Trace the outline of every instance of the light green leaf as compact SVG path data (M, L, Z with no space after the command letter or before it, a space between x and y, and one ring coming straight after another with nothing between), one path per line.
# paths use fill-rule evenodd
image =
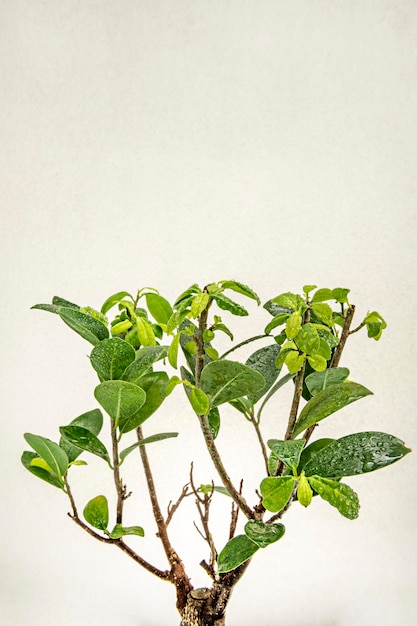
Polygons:
M309 506L312 500L313 494L309 483L303 471L300 476L298 481L297 492L297 497L300 504L305 507Z
M110 338L102 341L93 349L90 356L91 364L98 374L101 380L111 380L120 379L126 369L135 359L135 351L131 345L119 338Z
M228 572L233 570L253 556L259 548L259 546L245 535L238 535L230 540L221 551L218 557L218 572L219 574Z
M322 449L310 460L306 463L304 470L307 476L315 474L325 477L335 477L352 476L374 471L398 461L411 451L405 447L401 440L389 434L371 431L349 435L334 441Z
M350 291L350 289L342 288L336 288L332 290L333 297L336 301L340 303L344 303L348 304L348 299L347 297Z
M312 299L312 303L317 303L335 299L332 290L326 288L322 288L317 290Z
M103 415L99 409L93 409L93 410L85 413L77 417L71 421L70 426L80 426L87 429L95 435L98 436L101 430L103 422ZM69 443L65 438L61 437L59 444L62 449L66 452L70 464L72 464L82 452L83 450Z
M128 292L124 291L120 291L112 295L108 298L106 300L102 305L101 310L102 314L106 314L113 306L121 301L126 297L130 298L133 302L134 298Z
M322 373L325 369L326 371L327 363L326 359L322 356L318 354L313 354L315 355L309 355L308 354L307 359L310 365L313 369Z
M283 462L290 470L295 470L298 466L303 448L305 444L305 440L284 440L270 439L267 443L268 447L273 451L277 458Z
M244 527L244 532L248 538L257 544L260 548L264 548L274 543L283 537L285 533L285 527L282 523L275 524L271 524L260 522L261 521L249 520Z
M201 378L201 387L205 393L209 396L212 406L217 406L223 403L228 402L236 398L253 393L261 389L265 386L265 379L260 373L247 366L235 361L223 360L213 361L204 367Z
M168 360L171 366L177 369L179 343L182 332L183 331L178 331L171 343L171 344L168 350Z
M259 372L264 377L265 381L264 387L255 393L249 394L248 398L253 405L263 396L268 392L278 377L280 371L276 366L276 359L280 351L280 347L276 344L272 344L259 349L252 354L246 361L246 365Z
M316 289L318 287L315 285L306 285L304 286L303 287L303 291L306 296L308 296L310 292Z
M92 526L100 530L105 530L107 529L109 517L108 502L105 496L99 495L88 502L84 509L83 514L86 521Z
M311 354L315 353L319 350L320 346L320 337L317 330L312 323L308 323L303 325L300 331L297 336L294 340L299 350L307 354Z
M338 509L341 514L347 518L352 520L357 518L359 514L359 500L357 495L348 485L332 480L318 476L310 476L308 480L315 491L325 500Z
M197 415L205 415L209 412L210 406L209 398L207 396L201 389L194 387L190 391L189 399L192 406Z
M107 381L97 386L93 392L97 400L114 421L116 426L119 426L121 432L126 432L136 427L132 424L131 419L139 410L146 401L146 394L143 389L132 383L118 380L119 381Z
M319 303L311 305L312 310L317 317L325 324L329 326L333 326L333 312L331 308L328 304L324 303Z
M327 387L331 386L331 385L343 383L348 377L350 372L347 368L339 367L337 368L333 368L327 369L321 372L315 372L307 376L305 380L306 385L309 391L313 396Z
M288 339L294 339L298 334L301 328L302 317L300 311L294 311L288 318L286 324L285 332Z
M106 448L102 442L89 430L80 426L69 425L69 426L60 427L60 432L63 438L67 440L72 445L78 448L89 452L103 459L110 465L110 459Z
M222 310L226 310L237 316L248 316L248 311L244 307L228 298L223 293L219 293L212 296L214 300L215 300L217 304Z
M40 467L33 465L34 459L42 460L35 452L29 451L24 451L21 457L21 461L24 467L30 472L37 477L58 488L64 490L64 483L61 477L52 472L47 471L44 467Z
M161 441L169 438L173 438L178 436L178 432L170 432L166 433L161 433L157 434L144 438L120 452L120 465L124 460L132 451L136 449L140 446L149 444L155 442Z
M210 297L208 293L204 292L201 292L193 297L191 304L191 316L194 318L198 318L200 314L204 311L210 301Z
M166 372L152 372L141 377L139 381L140 388L146 393L146 401L133 416L129 418L128 423L124 428L123 432L127 432L126 427L130 430L139 426L157 410L165 399L167 395L167 389L169 378ZM135 423L136 425L131 428L131 424Z
M118 539L124 536L131 535L139 536L144 538L145 533L143 528L139 526L135 526L125 527L119 524L116 524L110 534L111 539Z
M292 494L294 486L294 478L291 476L283 476L281 477L268 477L262 480L260 487L261 494L263 498L262 502L264 507L269 511L273 512L277 512L282 510L288 502Z
M290 374L296 374L302 368L305 358L305 354L300 354L296 351L290 350L285 357L285 363L287 366Z
M47 471L48 472L53 473L53 471L51 467L41 458L37 456L31 460L30 465L33 467L38 467L43 469Z
M221 287L224 289L229 289L255 300L259 306L261 304L260 300L256 293L250 288L248 286L236 281L228 280L230 281L221 281Z
M148 346L152 346L156 345L156 341L154 332L150 323L144 318L140 316L136 316L136 328L138 337L140 342L144 347Z
M304 305L304 300L298 295L290 292L286 292L272 299L271 302L277 305L286 309L289 309L293 311L300 309Z
M212 360L216 360L219 358L219 354L217 350L214 348L210 346L206 346L208 347L205 347L205 354Z
M42 458L57 476L61 478L66 474L68 467L68 458L64 450L56 443L44 437L25 432L24 438L38 455Z
M151 293L147 293L145 296L148 310L157 323L166 325L168 321L173 313L173 310L169 302L164 298L158 294Z
M155 363L167 355L167 348L160 346L146 346L136 351L135 361L127 368L123 375L123 379L131 383L140 384L140 378L145 374L151 371L154 364Z
M111 334L114 335L120 335L129 331L131 332L132 327L132 323L131 320L127 319L112 325L111 328Z
M269 323L265 328L265 334L270 334L274 328L275 328L283 324L287 321L289 317L289 313L282 313L280 314L275 316Z
M294 429L293 437L295 437L307 428L320 421L344 407L364 397L372 394L372 392L360 384L352 382L346 382L332 385L319 392L309 400L302 410Z
M184 300L188 299L191 296L201 291L200 287L196 283L192 285L177 298L174 304L174 307L177 308L180 303Z

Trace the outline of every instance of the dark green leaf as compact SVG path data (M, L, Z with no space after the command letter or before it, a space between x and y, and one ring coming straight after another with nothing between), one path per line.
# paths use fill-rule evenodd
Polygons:
M147 293L145 297L147 305L149 311L152 316L158 323L167 325L168 321L173 313L172 307L167 300L158 294L151 293Z
M44 437L25 432L24 438L35 451L47 464L51 469L53 473L60 477L64 476L68 468L68 458L64 450L56 443Z
M246 361L246 365L259 372L264 377L265 381L264 387L254 394L249 394L248 398L252 404L255 404L264 394L268 392L278 377L280 371L276 366L276 359L280 351L280 346L273 344L259 349L250 356Z
M310 444L303 449L298 466L298 471L301 472L309 461L316 456L318 452L331 443L336 440L329 438L323 438L315 441Z
M62 478L54 473L46 470L46 469L32 465L33 460L37 459L41 460L39 456L35 453L30 451L26 451L22 453L21 461L24 467L34 475L43 480L56 487L60 489L64 489L64 484Z
M103 459L110 464L110 459L106 448L102 442L89 430L80 426L68 425L70 426L60 427L60 432L63 438L67 440L72 445L89 452Z
M245 533L248 538L257 544L260 548L264 548L282 538L285 532L285 527L282 523L274 524L269 524L254 520L250 520L246 524L244 528Z
M263 498L262 502L264 507L271 512L277 512L282 510L288 502L292 494L294 486L294 478L291 476L284 476L280 477L268 477L262 480L260 487L261 494Z
M176 300L174 304L174 307L178 307L178 306L183 300L187 299L191 296L201 291L200 287L195 283L180 295Z
M154 413L161 405L167 395L167 389L169 378L165 372L152 372L141 377L139 381L140 387L146 394L146 400L142 407L129 419L122 432L127 432L140 425ZM134 422L136 425L131 427Z
M93 349L90 356L91 364L98 374L101 380L111 380L120 379L126 369L135 359L135 349L125 341L119 338L110 338L102 341Z
M318 452L304 467L307 477L315 474L325 477L337 477L358 475L376 470L396 462L410 452L410 449L405 447L401 440L389 434L378 432L363 432L346 436L331 443Z
M325 500L338 509L341 514L347 518L352 520L357 518L359 514L359 500L357 495L348 485L332 480L318 476L310 476L308 480L315 491Z
M292 313L293 309L289 307L282 306L274 302L274 300L268 300L263 306L269 313L275 317L277 317L284 314L288 315Z
M223 293L220 293L213 295L213 298L221 309L228 311L235 315L240 316L248 316L248 311L244 307L228 298Z
M87 429L95 435L98 436L101 430L103 422L103 415L99 409L95 409L85 413L77 417L71 421L70 426L80 426ZM82 453L82 449L72 445L65 438L61 437L59 444L62 449L66 452L69 462L72 463Z
M262 375L249 367L238 362L225 360L218 360L210 363L204 367L201 378L201 388L210 398L212 406L217 406L221 404L232 400L255 392L261 389L265 386L265 380Z
M223 289L229 289L253 299L260 305L260 300L256 293L252 289L245 285L239 282L235 281L221 281L221 285Z
M80 306L69 301L58 296L54 296L52 300L52 304L73 309L78 311L81 307Z
M145 534L143 528L138 526L125 527L120 525L121 524L116 524L112 531L111 530L110 537L113 539L118 539L124 536L131 535L139 536L143 538Z
M217 439L216 438L219 432L220 426L220 415L218 410L216 406L209 411L208 418L208 420L213 439Z
M87 314L68 308L63 308L59 314L62 320L79 335L94 345L98 345L98 343L104 339L108 338L109 334L107 327L102 322Z
M313 396L327 387L331 386L331 385L343 383L348 377L350 372L347 368L337 367L339 368L333 368L320 372L315 372L306 377L305 381L308 389Z
M101 313L105 314L116 304L123 300L125 297L129 297L133 302L133 298L128 292L124 291L121 291L114 294L108 298L106 300L103 304L101 308Z
M259 546L245 535L238 535L229 541L221 551L218 557L218 573L225 573L233 570L253 556L259 548Z
M134 417L146 401L146 394L142 388L132 383L124 381L107 381L95 387L94 394L97 400L114 421L116 426L120 427L120 432L127 432L137 426Z
M139 349L136 353L135 360L126 370L123 375L123 379L132 383L139 384L142 376L152 370L153 364L167 355L167 348L159 346L149 346Z
M93 499L88 502L84 509L83 514L86 521L92 526L100 530L107 530L109 516L108 503L106 497L101 494Z
M120 452L120 465L124 460L132 451L136 449L140 446L149 444L155 442L161 441L169 438L173 438L178 436L178 432L170 432L166 433L161 433L144 438Z
M298 466L300 460L300 456L306 440L284 440L270 439L267 443L268 446L283 463L291 470L296 469Z
M301 412L294 430L293 437L295 437L307 428L355 401L373 393L360 384L352 382L346 382L332 385L319 392L308 401Z

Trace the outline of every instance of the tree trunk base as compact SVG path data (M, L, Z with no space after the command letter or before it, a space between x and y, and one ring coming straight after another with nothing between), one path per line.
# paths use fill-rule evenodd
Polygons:
M212 609L213 589L203 588L191 590L187 597L187 602L182 615L180 626L225 626L225 614L220 615L213 615Z

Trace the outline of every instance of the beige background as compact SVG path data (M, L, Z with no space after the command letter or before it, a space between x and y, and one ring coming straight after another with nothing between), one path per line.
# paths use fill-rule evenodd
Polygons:
M380 344L355 335L343 359L353 378L376 393L323 424L319 434L329 436L369 429L392 432L416 449L415 333L417 106L417 3L412 0L228 0L119 0L3 0L0 5L2 286L3 304L1 377L2 463L1 623L10 626L164 626L177 623L173 591L135 566L123 555L97 544L68 520L65 496L32 477L19 464L25 430L56 438L57 427L96 405L91 392L97 380L87 361L88 345L48 314L29 310L33 303L49 301L54 294L97 307L113 291L151 285L173 300L187 285L233 277L255 288L264 300L286 290L298 291L304 283L350 287L360 315L377 308L390 324ZM325 503L315 502L308 511L293 507L286 519L287 533L280 543L259 555L235 592L229 611L229 626L364 626L413 626L416 613L416 454L384 471L347 481L358 491L362 504L359 520L350 523ZM212 472L204 456L199 461L195 422L179 391L147 433L179 428L181 436L152 450L164 504L178 494L194 457L197 480L210 483ZM252 465L253 434L232 411L224 418L220 443L236 481ZM195 516L191 502L178 517L173 536L198 585L207 581L197 561L206 556L205 546L187 519ZM96 474L104 465L93 460L77 475L80 503L105 490ZM132 523L143 523L151 540L132 540L163 568L145 501L132 510ZM265 418L267 436L279 436L286 391ZM220 500L213 517L219 545L226 539L219 524L224 504ZM132 464L126 470L133 490L139 493L143 485ZM237 338L250 331L246 320L236 320ZM262 476L260 471L246 481L248 493ZM261 329L269 316L253 311Z

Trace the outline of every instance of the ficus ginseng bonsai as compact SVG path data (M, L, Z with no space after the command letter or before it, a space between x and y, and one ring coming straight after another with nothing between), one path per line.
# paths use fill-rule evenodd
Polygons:
M306 508L317 494L349 519L356 519L359 509L358 495L341 479L377 470L400 459L410 451L398 437L381 432L363 432L345 435L338 439L321 438L310 441L318 423L349 404L371 394L367 388L348 379L349 369L338 366L348 336L365 327L370 338L378 340L387 324L378 312L370 312L356 328L351 328L355 308L348 300L349 289L318 289L310 284L303 288L303 296L287 292L268 300L264 306L268 320L265 328L220 355L215 347L218 332L226 334L233 343L233 333L218 314L223 311L236 316L248 316L247 309L224 294L232 291L261 304L256 292L239 282L226 280L201 288L195 283L171 304L154 289L141 289L135 296L123 291L110 296L99 311L54 296L51 304L38 304L34 308L55 313L71 328L94 346L89 359L100 380L93 395L106 414L110 432L108 445L99 438L104 419L100 408L94 408L61 427L59 444L37 434L24 434L33 451L23 452L22 463L32 474L63 491L69 499L72 520L95 539L120 549L151 574L174 585L182 626L219 626L225 624L225 611L232 591L257 552L281 539L285 529L280 520L293 502ZM217 474L211 485L196 485L192 473L179 498L162 513L147 452L147 446L179 434L168 432L144 436L142 423L152 424L152 417L164 401L179 385L184 388ZM229 403L253 426L260 449L248 463L249 472L259 474L259 491L244 494L243 481L233 482L216 445L222 436L220 410ZM164 570L140 556L140 539L128 540L129 536L145 537L141 525L125 526L124 511L130 493L122 478L124 461L139 461L145 476L157 532L168 562ZM194 495L209 556L200 563L211 581L209 587L194 589L179 553L171 543L168 526L181 503L189 495ZM107 496L101 494L84 503L82 515L69 481L74 467L87 464L78 458L83 452L99 456L114 478L116 508L110 514ZM289 416L280 439L263 440L261 418L268 402L285 384L294 387ZM233 507L225 520L230 538L220 551L210 530L209 511L213 497L231 496ZM243 346L259 340L264 343L244 363L229 355ZM183 352L185 365L178 366L178 352ZM117 312L110 324L107 317L112 310Z

